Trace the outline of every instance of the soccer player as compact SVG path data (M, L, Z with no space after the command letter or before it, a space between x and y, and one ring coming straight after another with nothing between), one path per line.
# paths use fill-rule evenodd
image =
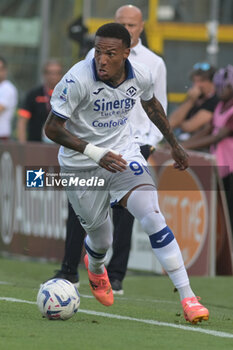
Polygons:
M67 188L67 195L87 234L85 245L87 253L84 260L88 273L91 291L98 301L104 305L109 306L113 304L114 298L106 269L104 265L106 253L112 242L112 228L109 212L109 201L113 205L120 205L127 208L130 213L139 220L144 230L148 234L152 248L158 259L179 292L185 319L193 323L208 319L209 313L207 309L199 303L191 288L180 250L173 233L167 225L159 207L157 192L152 178L148 171L146 162L132 136L128 122L128 112L134 107L136 99L140 97L144 109L152 121L160 129L170 146L175 168L185 170L188 166L188 157L185 151L177 142L171 130L165 114L158 100L154 97L150 71L146 67L135 63L131 65L127 58L130 52L130 34L122 25L115 23L109 23L99 28L96 33L95 40L95 58L91 61L81 61L72 67L55 88L51 100L52 110L46 122L45 131L47 136L61 145L58 156L63 175L68 177L72 170L78 171L78 176L85 181L93 177L104 180L105 184L105 190L95 189L90 190L87 186L76 188Z
M115 14L115 22L123 25L129 32L131 38L130 53L129 58L130 62L136 62L146 64L150 71L152 76L153 88L154 94L161 104L165 112L167 108L166 73L166 68L163 59L144 46L141 42L140 36L143 30L144 25L142 13L138 7L130 5L119 7ZM114 228L112 250L112 256L107 267L108 274L113 291L113 293L122 295L124 292L122 285L123 280L126 274L130 250L132 233L134 218L126 209L121 206L115 206L113 209L113 224ZM139 99L138 99L132 111L129 119L130 126L136 142L140 145L140 150L146 161L154 149L161 140L163 136L156 126L152 123L143 109ZM87 54L87 59L94 57L94 48ZM71 257L72 251L70 255L70 260L74 260ZM72 236L68 232L67 237Z
M151 71L154 90L154 94L166 111L167 107L166 84L166 68L163 59L145 47L141 42L140 36L143 30L144 24L141 10L137 7L130 5L126 5L119 8L115 14L115 22L122 24L129 31L131 39L130 52L129 58L130 62L145 63ZM113 293L122 295L124 293L122 283L126 273L131 243L132 230L133 226L134 218L129 211L121 206L115 206L113 209L113 224L114 228L112 249L113 253L107 268L108 274L113 291ZM81 254L82 244L82 240L84 236L83 229L81 231L79 221L69 204L69 222L72 222L66 234L65 249L65 254L60 270L58 270L54 277L66 278L72 282L77 280L78 274L77 269ZM133 112L129 111L130 116L129 120L130 126L136 142L140 145L140 150L146 161L152 151L163 136L156 126L150 120L142 107L139 98L134 107ZM94 48L88 52L86 59L92 60L94 56Z

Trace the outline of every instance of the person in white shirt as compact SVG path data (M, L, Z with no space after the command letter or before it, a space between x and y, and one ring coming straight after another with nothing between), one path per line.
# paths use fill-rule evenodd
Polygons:
M128 31L121 25L117 23L108 23L97 30L95 38L95 58L91 61L82 61L73 66L62 79L55 88L51 100L52 111L49 115L45 125L45 132L48 137L60 145L59 160L63 176L68 180L72 179L70 171L75 171L78 178L82 180L82 185L67 187L67 195L87 234L85 241L86 254L84 260L87 269L91 290L96 299L105 306L111 306L115 301L105 265L106 253L112 242L112 228L108 204L126 206L130 213L139 220L144 230L148 234L153 251L179 292L185 319L192 323L209 319L209 312L204 306L200 304L192 291L179 247L173 234L159 208L157 191L139 147L134 140L128 120L130 118L129 111L133 109L139 97L144 109L152 121L160 129L171 148L171 154L175 162L174 167L180 170L185 170L188 166L188 156L184 150L177 142L170 128L169 123L161 105L153 94L152 79L151 74L145 65L131 64L128 59L130 51L130 36ZM98 180L97 185L90 188L87 183L92 177Z
M119 8L115 14L115 22L122 24L129 32L131 39L131 44L129 58L130 62L143 63L149 68L152 76L153 88L154 94L161 104L166 113L167 107L166 80L166 67L163 59L144 46L141 42L140 36L144 28L144 24L141 9L131 5L127 5ZM108 265L108 272L114 294L123 294L122 282L126 274L131 242L132 231L134 218L127 210L119 206L113 207L113 222L114 226L113 245L113 252L112 257ZM154 124L150 120L141 105L139 98L135 103L132 113L130 112L129 124L136 143L140 146L141 152L146 160L147 160L151 152L162 138L162 134ZM69 215L72 219L72 224L75 228L71 226L67 230L65 246L65 252L61 267L54 276L55 278L59 277L68 279L73 283L78 281L78 265L81 255L81 250L80 243L82 242L83 232L75 214L69 204ZM94 56L94 48L89 51L85 60L92 60ZM79 255L75 247L79 246Z
M12 127L11 125L12 121L16 108L18 100L18 95L17 90L13 84L7 79L7 64L6 60L2 57L0 57L0 140L9 140L11 136Z

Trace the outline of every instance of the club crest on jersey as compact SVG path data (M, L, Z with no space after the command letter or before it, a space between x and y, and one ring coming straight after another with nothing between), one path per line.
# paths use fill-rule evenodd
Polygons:
M127 89L126 94L127 95L131 97L135 96L136 94L137 89L135 87L131 86L131 87Z

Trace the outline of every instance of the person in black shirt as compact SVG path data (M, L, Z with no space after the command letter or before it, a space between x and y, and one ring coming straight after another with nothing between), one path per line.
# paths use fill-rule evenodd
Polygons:
M50 105L50 101L51 95L56 84L58 83L62 76L62 67L60 63L54 60L49 60L51 61L46 62L43 69L43 84L40 86L34 88L28 92L25 99L20 107L18 111L18 140L22 143L28 141L46 141L45 135L43 133L43 127L51 108Z
M172 128L176 132L177 136L180 141L184 141L188 139L192 134L201 129L205 125L211 121L213 114L213 112L219 100L216 94L215 90L215 86L212 80L215 72L215 68L209 65L209 63L196 63L193 67L191 74L192 86L188 91L186 100L169 116L169 121Z

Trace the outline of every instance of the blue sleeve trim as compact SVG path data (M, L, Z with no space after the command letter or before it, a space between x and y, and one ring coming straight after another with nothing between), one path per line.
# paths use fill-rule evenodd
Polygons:
M70 118L68 117L67 117L59 113L52 109L52 112L57 116L67 120L68 119Z
M110 205L111 207L112 209L113 207L118 205L118 200L116 199L113 203L112 201Z

